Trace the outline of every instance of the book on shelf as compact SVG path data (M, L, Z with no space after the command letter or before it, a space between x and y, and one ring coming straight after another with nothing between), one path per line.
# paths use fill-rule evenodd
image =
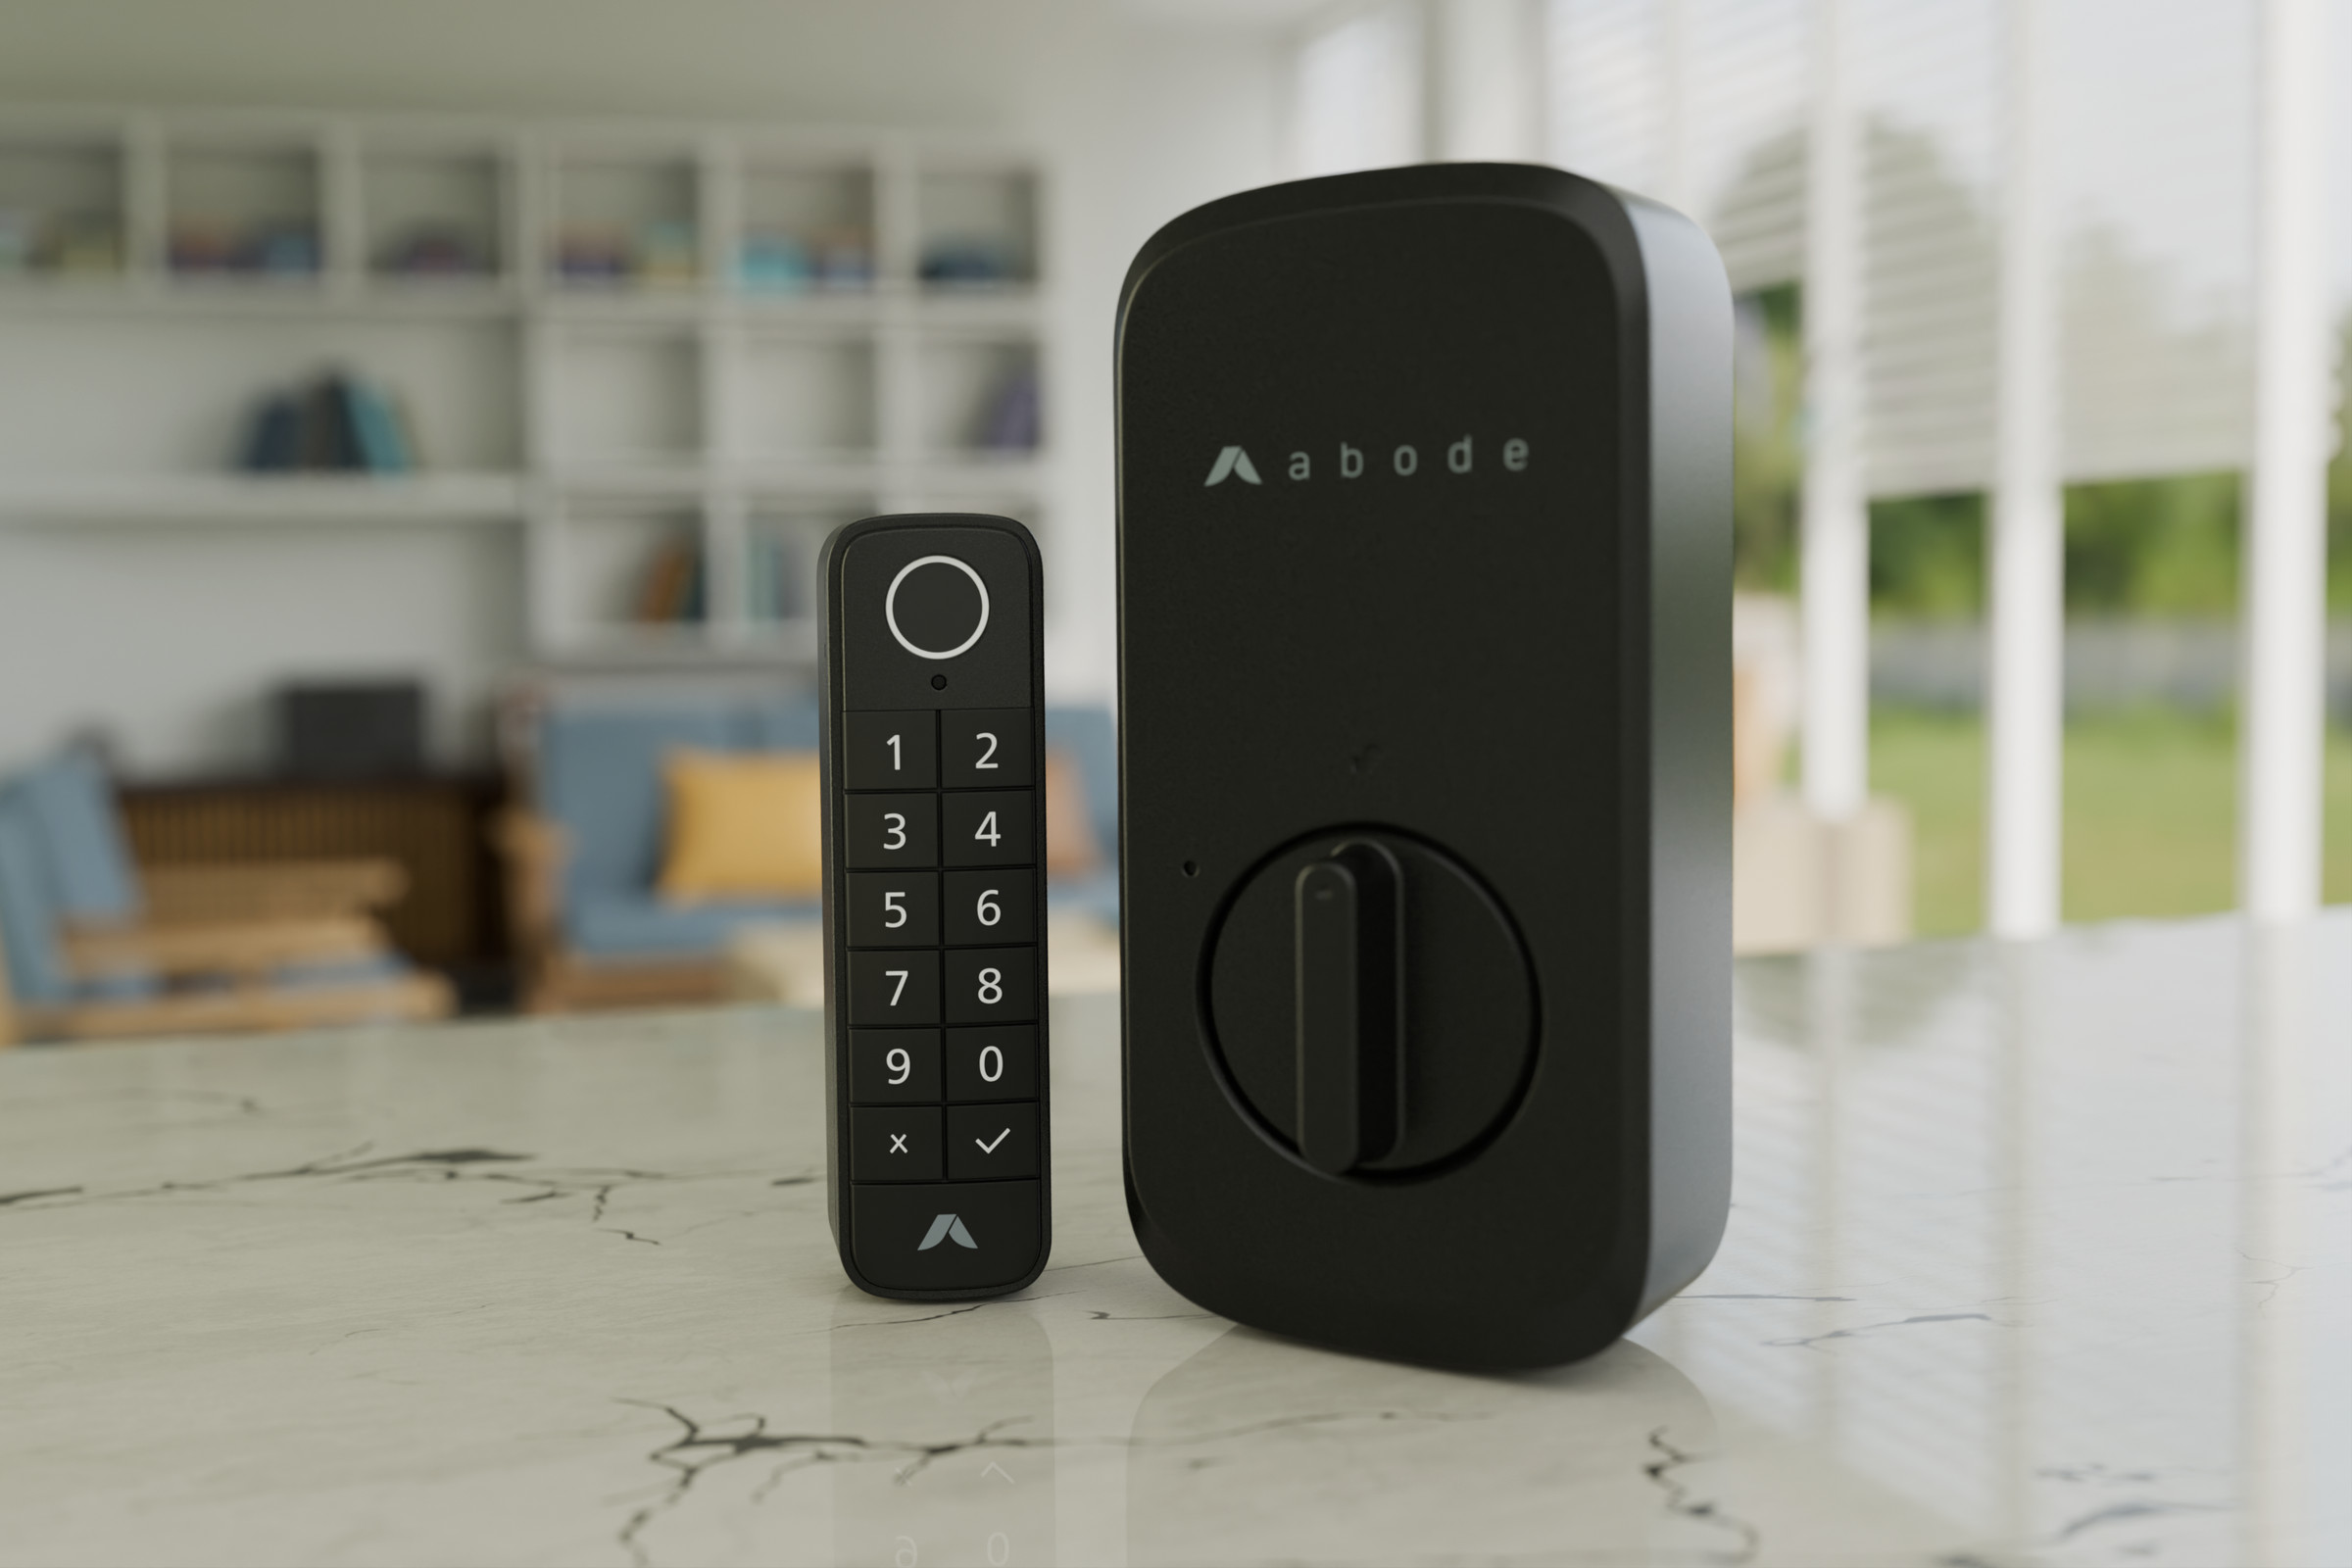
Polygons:
M254 407L237 466L251 473L340 472L389 475L416 472L422 465L405 404L398 396L362 377L339 371L321 375L301 388L269 392Z
M706 619L707 587L704 555L699 540L687 534L667 538L655 548L640 575L632 616L636 623L646 625L686 624Z

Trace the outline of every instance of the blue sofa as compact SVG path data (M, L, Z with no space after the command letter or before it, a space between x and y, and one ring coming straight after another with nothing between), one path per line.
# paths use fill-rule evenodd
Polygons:
M816 901L749 900L680 904L663 901L655 888L665 843L663 760L672 751L814 751L819 740L813 696L557 702L540 710L527 761L529 806L510 815L501 828L524 1004L535 1010L709 1000L723 989L721 957L730 936L747 925L818 919ZM1112 717L1101 708L1049 709L1046 740L1073 760L1088 793L1090 818L1101 852L1101 868L1090 877L1050 887L1054 907L1086 909L1109 921L1116 918L1116 754Z

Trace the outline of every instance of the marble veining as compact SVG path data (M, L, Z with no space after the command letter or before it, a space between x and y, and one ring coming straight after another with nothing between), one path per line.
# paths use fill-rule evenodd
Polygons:
M2088 930L2028 947L1953 944L1745 963L1739 978L1739 1188L1725 1249L1705 1277L1604 1354L1540 1377L1471 1378L1329 1354L1233 1326L1168 1292L1137 1254L1118 1187L1115 1007L1108 997L1056 1002L1054 1259L1020 1298L941 1307L871 1299L842 1282L825 1223L816 1024L806 1012L743 1009L0 1054L0 1563L1005 1563L2339 1564L2352 1561L2352 918L2340 912L2305 928L2254 935L2228 921Z

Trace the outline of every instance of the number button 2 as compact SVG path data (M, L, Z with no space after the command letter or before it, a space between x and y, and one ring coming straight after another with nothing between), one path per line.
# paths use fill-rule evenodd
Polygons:
M950 710L940 716L944 740L942 781L947 788L1002 787L1028 787L1034 785L1033 766L1032 713L1027 709Z
M847 715L844 741L845 788L852 790L929 788L937 783L936 751L936 715L929 711L854 712Z

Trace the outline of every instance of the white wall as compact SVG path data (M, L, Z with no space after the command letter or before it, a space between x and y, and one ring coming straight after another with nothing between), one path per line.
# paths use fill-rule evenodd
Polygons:
M1056 171L1047 258L1061 291L1049 435L1059 466L1049 511L1049 682L1059 695L1109 696L1115 644L1110 332L1117 289L1130 256L1155 226L1201 200L1277 177L1283 30L1297 6L1092 0L411 0L367 6L335 0L51 0L0 4L0 100L693 117L1013 134L1035 145ZM171 532L111 527L102 535L63 529L0 530L0 767L87 728L107 732L140 773L252 766L264 760L263 695L289 674L416 669L437 680L443 755L479 754L478 707L494 681L523 658L514 542L497 533L432 528ZM10 385L0 402L34 395Z

